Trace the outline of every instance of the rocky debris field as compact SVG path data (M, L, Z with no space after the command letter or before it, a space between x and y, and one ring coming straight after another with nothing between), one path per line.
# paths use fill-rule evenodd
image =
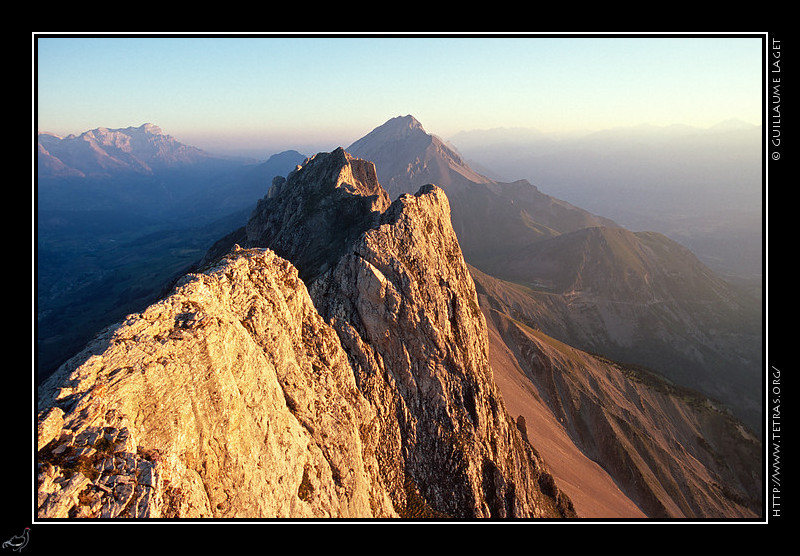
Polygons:
M138 449L129 429L124 426L89 426L77 429L63 428L63 410L54 406L39 422L38 500L38 516L46 518L75 518L79 517L102 518L128 517L135 518L160 517L162 511L159 484L159 458L157 453Z

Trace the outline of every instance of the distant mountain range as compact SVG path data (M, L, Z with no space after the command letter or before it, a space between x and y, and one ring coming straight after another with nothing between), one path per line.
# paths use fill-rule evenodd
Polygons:
M38 137L38 177L56 176L105 177L125 172L151 175L156 171L180 165L196 164L216 158L200 149L182 144L169 135L164 134L158 126L148 123L138 127L120 129L98 128L78 135L71 135L62 138L50 133L40 133Z
M260 164L253 160L214 155L197 148L182 144L153 124L117 129L100 128L63 138L47 133L38 133L37 178L37 202L40 210L76 210L123 211L144 219L187 221L196 216L195 222L205 222L209 216L221 218L237 210L249 211L253 201L263 195L273 175L287 171L303 161L305 156L292 150L277 154Z
M625 127L585 133L559 134L528 128L504 128L464 131L448 138L472 165L480 164L484 174L506 182L510 177L531 179L545 192L611 219L631 230L660 232L688 247L707 265L730 280L749 285L757 292L763 271L763 196L762 126L730 119L705 129L683 125L661 126L646 125Z

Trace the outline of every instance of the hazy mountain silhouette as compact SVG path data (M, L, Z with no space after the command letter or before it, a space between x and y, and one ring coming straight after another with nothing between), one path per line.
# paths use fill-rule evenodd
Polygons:
M551 133L525 128L504 128L464 131L449 138L470 162L480 164L488 175L504 181L512 177L532 180L547 193L609 218L634 231L658 231L690 248L710 267L729 278L761 287L763 233L762 208L762 127L735 120L729 120L704 129L682 125L664 126L640 125L572 135Z
M455 150L436 136L427 133L413 116L409 115L391 119L345 149L353 155L375 162L379 180L393 199L403 193L413 193L421 184L435 183L446 192L452 208L453 224L465 254L470 263L480 267L486 262L507 256L512 257L521 248L533 242L590 226L615 226L614 222L542 193L534 186L524 180L508 183L496 182L472 170Z

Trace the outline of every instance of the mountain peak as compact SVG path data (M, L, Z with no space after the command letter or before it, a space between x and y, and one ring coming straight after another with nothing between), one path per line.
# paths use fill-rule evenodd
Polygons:
M104 126L100 126L82 133L79 138L90 141L94 139L113 137L124 137L131 138L139 136L143 136L147 139L147 136L162 137L167 140L173 140L170 136L165 134L159 126L151 123L145 123L137 127L135 126L129 126L125 128L109 128ZM73 134L67 138L75 137Z
M157 168L193 164L208 160L211 156L198 148L182 144L170 135L164 134L160 127L150 122L137 127L117 128L98 127L84 132L78 136L71 134L63 138L50 134L38 134L40 157L40 177L79 176L106 177L121 173L131 173L149 175Z
M410 114L403 116L398 116L387 121L384 125L388 127L400 128L404 127L411 130L418 129L424 131L422 124L413 116Z
M311 157L285 178L276 178L266 198L259 201L246 228L246 244L251 247L269 247L281 256L292 260L304 280L311 279L324 270L342 255L342 250L377 219L390 203L387 194L379 184L373 163L353 156L340 147L329 153L319 153Z
M393 200L403 193L415 193L422 184L433 183L447 191L452 186L466 182L475 183L487 183L491 181L470 168L455 149L436 136L426 132L419 121L410 115L392 118L349 146L346 150L356 156L373 161L378 169L378 178Z
M157 135L163 135L162 129L158 126L154 124L150 123L146 123L137 128L148 134Z
M348 152L355 153L361 152L359 146L367 147L371 144L384 144L394 142L407 141L413 139L421 140L424 143L430 140L431 136L426 132L419 121L411 115L399 116L390 119L383 124L377 127L364 137L346 149ZM357 155L372 160L372 158L357 154Z
M429 184L389 205L372 163L339 149L311 157L288 176L275 181L269 195L257 205L245 230L245 250L236 245L201 272L182 277L168 296L114 327L56 372L40 391L38 437L40 517L450 517L454 518L577 517L572 501L558 488L548 468L507 411L489 365L487 331L474 286L449 219L448 199L440 188ZM82 456L80 472L74 471L76 457Z

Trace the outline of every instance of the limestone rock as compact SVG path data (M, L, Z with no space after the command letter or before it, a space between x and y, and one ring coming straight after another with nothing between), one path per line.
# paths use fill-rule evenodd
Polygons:
M268 250L238 250L204 274L187 276L170 296L104 334L71 361L40 389L40 413L63 410L63 434L38 453L43 475L40 487L40 516L87 515L95 517L303 517L336 516L383 517L396 515L385 492L377 484L375 456L364 447L376 443L372 437L362 441L362 434L379 434L368 406L356 387L352 372L337 337L317 313L295 268ZM81 497L59 485L58 478L83 468L92 481Z
M488 365L486 325L450 219L450 207L444 191L435 185L423 186L416 195L404 195L390 205L376 180L374 166L339 150L319 155L278 184L279 190L255 210L247 227L247 243L284 252L306 278L315 306L338 333L351 362L358 387L374 409L383 434L377 449L383 480L397 510L404 516L499 517L574 515L570 502L552 483L552 477L507 414ZM325 265L304 256L308 235L331 226L331 221L344 224L349 233L336 235L343 248L328 251ZM310 205L316 207L312 216L306 213ZM320 219L312 228L303 223ZM343 182L348 195L340 194Z
M246 228L224 239L211 250L200 272L183 277L169 296L102 333L40 387L39 517L222 517L226 518L381 517L574 517L571 501L559 490L544 463L506 411L488 364L486 323L451 223L445 192L432 184L391 203L377 180L374 165L339 150L318 155L274 185L269 195L256 207ZM235 237L246 246L231 245Z
M279 255L291 261L300 271L301 279L309 281L335 263L362 232L366 230L389 205L389 197L378 182L374 166L370 161L353 158L340 148L330 153L321 153L313 157L283 180L275 180L267 196L258 203L246 227L248 246L268 246Z
M42 413L38 421L37 440L37 450L40 450L56 436L60 433L63 423L63 417L64 413L59 407L52 407L47 411Z
M476 292L451 225L448 200L441 189L429 184L414 195L403 195L383 214L379 226L366 232L337 266L312 284L311 294L323 315L334 325L352 359L359 387L379 411L383 428L392 431L393 442L384 446L384 459L397 467L432 512L455 517L535 517L572 514L571 502L559 492L545 466L507 414L489 365L486 325L478 305ZM396 505L412 504L407 498Z

